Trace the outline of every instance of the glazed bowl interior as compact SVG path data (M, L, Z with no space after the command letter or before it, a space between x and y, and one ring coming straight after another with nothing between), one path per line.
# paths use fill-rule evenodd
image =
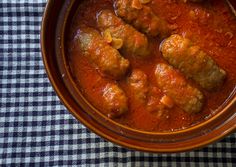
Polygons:
M83 124L97 134L110 141L128 148L151 152L156 152L167 153L178 152L196 149L218 140L235 131L236 127L236 98L234 90L223 105L220 111L214 116L206 121L186 129L173 132L164 132L162 133L142 131L133 129L120 124L108 118L102 114L91 104L87 100L83 95L80 89L76 84L72 76L67 56L67 49L65 43L67 34L73 17L81 1L82 0L73 0L63 1L49 0L46 7L42 24L41 39L41 43L44 63L49 78L58 96L70 112Z

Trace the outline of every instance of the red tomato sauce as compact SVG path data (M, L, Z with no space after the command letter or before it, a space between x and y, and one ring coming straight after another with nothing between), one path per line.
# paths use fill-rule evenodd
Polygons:
M172 108L166 117L161 119L154 113L146 111L145 107L134 101L131 94L129 93L126 78L119 81L112 80L103 75L99 70L95 68L79 50L77 43L74 39L80 23L83 23L91 27L98 29L96 26L96 13L103 9L113 9L112 0L88 0L80 4L72 22L66 43L67 43L69 61L73 77L86 98L101 112L104 113L104 105L101 99L102 95L102 91L105 85L110 82L117 82L125 92L129 100L129 111L120 117L113 120L132 128L147 131L163 132L164 131L174 131L190 127L207 119L217 113L217 109L222 105L232 92L236 84L236 32L236 19L228 7L224 0L217 1L213 0L201 3L186 3L176 0L153 0L149 5L157 15L168 22L173 29L172 34L179 34L191 39L194 43L198 45L216 61L219 66L227 72L227 78L224 84L220 89L213 92L208 92L198 87L202 91L206 98L204 107L201 112L194 114L189 114L177 107ZM156 85L154 75L154 68L157 63L165 62L159 50L160 41L157 37L150 40L154 48L150 58L144 59L137 59L130 55L122 55L130 61L132 69L137 68L145 72L148 76L149 81L152 85Z

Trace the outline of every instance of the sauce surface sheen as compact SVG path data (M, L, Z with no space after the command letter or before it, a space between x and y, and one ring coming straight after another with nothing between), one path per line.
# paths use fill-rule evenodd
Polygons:
M177 107L172 108L166 117L161 119L155 113L146 111L144 107L136 102L129 91L126 78L119 81L113 80L105 76L89 62L85 56L81 52L75 39L79 28L79 24L83 23L98 30L96 23L96 14L103 9L109 9L113 10L112 0L88 0L81 3L73 19L66 42L68 58L72 74L76 82L85 96L100 112L104 112L104 105L100 99L103 89L107 83L118 83L126 94L129 100L129 111L120 117L113 119L117 122L132 128L147 131L163 132L164 131L174 131L189 127L201 122L214 115L233 91L236 84L236 34L236 18L232 15L224 0L212 0L201 3L185 3L175 0L153 0L149 5L157 15L166 20L171 26L172 34L179 34L190 39L215 60L218 65L227 72L227 78L222 87L218 90L211 92L205 90L196 85L192 80L187 81L199 88L203 93L206 98L205 104L201 112L194 114L190 114L183 111ZM150 84L156 85L154 73L154 68L157 63L167 63L162 57L159 48L161 41L158 37L153 38L149 37L153 50L149 58L142 59L138 59L131 55L126 55L122 54L125 58L129 60L132 69L139 69L143 71L147 74Z

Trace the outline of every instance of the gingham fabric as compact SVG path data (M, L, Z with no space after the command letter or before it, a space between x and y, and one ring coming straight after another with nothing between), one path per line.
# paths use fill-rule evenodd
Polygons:
M0 0L0 167L11 166L15 167L22 166L93 166L119 166L142 167L162 166L160 167L175 166L188 167L219 166L236 167L236 134L227 137L221 141L200 150L185 153L175 154L152 154L134 151L123 148L106 141L88 130L73 117L68 112L60 102L53 90L45 72L40 51L40 29L41 19L46 1L42 0Z

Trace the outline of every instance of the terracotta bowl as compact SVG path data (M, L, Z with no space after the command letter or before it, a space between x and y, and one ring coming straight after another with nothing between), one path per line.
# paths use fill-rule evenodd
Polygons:
M236 130L236 91L234 91L228 99L223 108L218 114L202 123L187 129L175 132L161 133L154 133L141 131L132 129L119 124L105 117L90 104L83 96L73 80L70 72L66 54L65 41L65 34L68 30L72 18L81 0L66 0L62 1L54 0L48 0L42 22L41 39L42 54L45 67L49 78L55 91L70 113L83 124L92 131L109 141L118 144L127 148L150 152L161 153L166 153L181 152L200 148L223 138Z

